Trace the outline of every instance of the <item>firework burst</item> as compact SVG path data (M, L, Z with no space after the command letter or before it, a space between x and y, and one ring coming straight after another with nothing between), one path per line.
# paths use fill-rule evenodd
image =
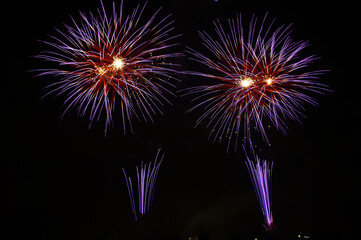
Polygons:
M130 15L123 17L123 0L118 11L114 3L112 13L108 15L101 1L101 8L97 12L88 14L80 13L80 21L72 20L72 25L66 25L64 30L57 30L58 36L51 36L51 41L44 41L52 50L43 52L35 57L55 63L56 67L52 69L39 69L41 75L50 75L58 77L59 81L51 84L49 93L55 92L59 95L66 94L64 114L71 107L76 107L80 117L89 116L89 127L104 114L105 118L105 134L112 123L114 111L120 112L124 131L129 127L132 132L132 125L131 121L134 117L141 121L153 121L153 116L158 113L162 113L161 106L168 101L164 93L172 93L168 88L173 86L169 81L176 71L171 60L180 55L172 50L176 43L170 43L179 35L173 35L172 21L169 16L157 20L160 9L147 19L142 15L146 5L136 7Z
M142 215L149 211L151 206L152 206L155 188L156 181L159 169L161 164L164 157L164 154L160 157L160 149L159 149L155 158L154 165L151 161L148 165L141 162L140 168L136 167L137 176L136 181L137 179L138 199L138 212L137 210L136 199L134 190L137 188L133 188L133 184L131 178L132 177L127 176L126 172L124 168L122 169L124 174L131 204L132 211L134 215L136 220L138 219L137 212ZM159 162L157 162L159 158Z
M265 227L268 231L272 231L273 229L272 203L271 199L272 191L271 192L272 174L273 162L269 163L265 160L261 161L261 159L254 153L254 159L255 163L247 157L246 163L257 197L259 203L263 214L265 223Z
M219 20L215 21L216 38L205 32L200 32L200 36L206 49L204 54L189 48L187 52L191 55L191 59L205 65L204 71L192 71L188 74L203 76L213 80L210 84L189 88L187 94L196 94L194 101L199 101L190 111L201 107L205 111L197 121L197 125L202 122L208 120L207 127L212 126L211 136L216 140L228 139L228 150L232 139L235 139L235 150L237 146L238 136L243 130L245 138L251 139L251 129L256 129L261 135L265 142L269 143L265 128L266 121L268 126L272 124L279 130L286 133L287 127L285 121L288 118L298 121L303 114L305 102L317 106L316 99L310 96L310 92L321 93L328 88L316 80L324 71L308 71L304 70L318 57L314 56L301 57L300 52L309 45L307 41L294 41L290 36L290 26L282 26L273 30L273 21L266 28L266 16L260 24L253 16L249 26L248 31L243 28L240 13L235 19L228 19L228 28L223 27Z

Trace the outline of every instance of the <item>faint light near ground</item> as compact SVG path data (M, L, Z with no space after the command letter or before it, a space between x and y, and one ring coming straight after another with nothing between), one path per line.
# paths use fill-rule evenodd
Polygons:
M302 232L298 234L297 237L297 238L302 239L311 239L311 236L309 235L303 234Z

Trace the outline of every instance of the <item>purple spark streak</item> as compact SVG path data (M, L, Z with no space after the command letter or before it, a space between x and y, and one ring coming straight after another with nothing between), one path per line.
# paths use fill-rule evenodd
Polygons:
M228 139L228 150L233 138L235 142L235 151L237 147L238 136L243 131L246 138L251 139L251 132L253 128L260 134L265 142L269 143L265 126L273 124L277 129L285 133L287 129L286 119L291 119L300 122L300 116L304 116L304 106L307 102L312 105L317 105L316 99L310 95L327 90L327 86L315 80L326 71L308 71L304 69L318 58L314 55L304 57L300 54L308 45L308 41L294 41L290 35L290 26L273 27L274 20L266 27L266 16L259 25L257 19L253 17L249 25L248 30L244 29L240 14L234 19L228 19L228 27L223 27L219 20L214 21L216 36L201 31L200 36L203 41L204 53L188 48L191 59L205 66L204 70L190 71L189 74L205 77L210 80L208 84L189 88L187 94L197 95L193 101L198 102L189 111L199 108L203 111L202 115L198 118L196 127L202 122L208 121L207 127L213 128L210 135L215 140Z
M269 163L265 160L261 161L261 160L258 156L254 154L255 163L250 160L247 156L246 164L250 175L252 180L253 186L257 196L258 201L261 207L265 222L265 226L268 231L273 231L272 203L271 198L272 193L271 191L273 162Z
M133 189L133 184L131 179L126 173L124 168L122 168L126 182L127 187L131 204L132 211L134 215L136 220L138 220L137 213L138 212L142 215L149 211L153 203L154 194L156 181L159 169L161 164L164 157L164 153L160 158L160 153L161 149L158 149L153 166L151 161L149 165L145 164L142 161L140 167L136 166L137 177L138 199L138 211L137 210L136 205L135 197ZM160 159L158 163L158 159Z
M161 107L166 103L170 103L165 94L174 94L167 88L174 87L169 80L174 79L173 74L177 72L174 67L179 65L172 63L174 59L182 54L173 51L173 47L177 44L172 41L180 35L172 35L174 28L169 15L163 18L157 19L160 9L148 18L142 16L146 3L142 7L138 5L129 16L123 15L123 1L121 1L119 10L113 5L113 10L109 15L105 10L104 6L101 0L101 8L96 12L87 14L80 12L80 20L71 19L71 25L65 25L63 30L57 29L57 35L51 36L50 41L42 41L52 50L42 52L35 57L55 64L54 68L48 69L38 69L39 76L53 76L60 79L48 86L50 90L47 95L52 93L63 94L67 96L64 102L65 109L63 115L72 107L76 108L80 117L89 116L89 127L104 114L105 118L105 135L113 120L113 112L119 112L121 116L124 134L128 126L132 132L132 121L134 117L140 121L153 121L153 114L162 113Z

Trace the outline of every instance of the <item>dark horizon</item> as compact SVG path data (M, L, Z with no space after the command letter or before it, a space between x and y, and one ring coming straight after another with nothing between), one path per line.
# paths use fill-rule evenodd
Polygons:
M73 1L65 0L61 2L41 1L15 3L12 7L12 69L13 76L5 85L6 132L5 159L9 166L4 182L10 192L4 218L6 228L14 239L153 239L157 236L161 239L183 239L205 233L212 239L255 239L267 235L263 225L263 217L246 167L243 149L226 152L227 142L213 143L208 137L210 131L204 123L194 129L195 121L200 115L199 111L185 113L192 105L187 97L170 97L171 105L164 105L164 115L156 115L154 124L134 121L134 132L124 134L121 125L115 122L104 137L104 121L95 122L89 129L87 119L80 119L72 108L61 120L64 96L57 97L53 94L41 99L46 92L45 88L54 78L34 77L33 69L40 68L44 63L31 57L39 53L44 46L39 40L47 40L49 34L55 34L55 28L71 22L70 15L78 20L79 11L88 12L100 8L100 1ZM309 68L331 70L321 77L320 82L327 84L332 91L317 96L319 107L307 105L302 124L288 120L288 135L272 129L269 133L271 147L266 147L260 142L256 148L270 161L274 162L272 199L276 235L281 239L290 239L300 233L311 234L312 239L355 239L360 233L360 172L357 154L359 147L359 100L358 86L344 81L356 81L358 48L356 33L360 20L352 4L331 2L326 5L306 1L299 5L278 2L213 0L174 1L156 0L148 2L144 15L148 16L161 6L160 16L172 14L176 33L181 34L179 50L183 51L185 47L200 48L202 43L197 31L213 32L213 21L218 18L223 22L241 12L247 24L253 14L261 20L267 12L270 19L275 18L275 26L292 24L292 35L295 40L310 40L310 45L304 52L321 57ZM142 161L152 161L159 146L166 155L159 171L153 205L149 213L136 222L133 217L122 169L135 173L135 167ZM202 82L203 78L180 74L177 90ZM124 0L124 12L129 13L136 5L146 2ZM179 59L186 70L193 68L193 62L184 57ZM112 1L103 0L106 10L111 11Z

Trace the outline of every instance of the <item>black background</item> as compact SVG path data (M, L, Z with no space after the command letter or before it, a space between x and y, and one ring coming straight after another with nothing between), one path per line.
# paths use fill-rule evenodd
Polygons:
M63 97L56 98L52 96L39 100L47 92L42 89L54 80L50 78L36 78L29 70L41 68L43 63L30 57L40 52L44 45L36 40L44 40L64 23L70 23L70 15L77 19L79 11L90 12L101 6L99 1L64 1L36 1L16 2L11 5L10 35L5 33L11 47L3 46L10 54L11 77L3 78L5 98L4 150L3 158L6 165L3 182L9 191L2 196L9 200L2 215L8 235L6 239L139 239L157 237L184 239L204 232L212 239L229 239L236 236L242 239L252 239L265 235L262 215L247 172L242 151L226 153L226 144L213 144L207 139L209 131L204 125L194 129L194 124L200 112L185 113L192 106L187 98L170 98L174 105L164 107L164 115L155 117L155 124L134 122L134 134L124 135L120 126L116 126L104 137L103 122L95 123L89 130L87 120L78 118L75 111L70 111L61 119ZM253 13L261 19L267 11L271 19L276 17L276 25L293 23L293 38L311 40L305 54L316 54L322 58L315 63L315 68L332 70L322 77L322 82L329 85L333 92L318 97L319 107L306 107L306 117L301 125L290 121L287 136L275 131L270 134L272 146L266 149L267 158L274 161L273 190L273 210L277 233L280 238L290 239L300 232L310 233L315 239L355 239L360 229L360 206L359 129L359 37L360 19L355 10L359 7L343 1L316 2L232 1L226 0L158 1L150 0L144 14L147 16L162 5L162 16L172 13L176 33L182 33L180 51L186 46L201 48L197 30L213 31L212 20L232 18L241 11L246 23ZM150 213L136 222L132 215L127 191L121 168L125 167L130 173L143 160L152 160L158 147L162 147L166 156L159 173L154 204ZM178 76L183 81L177 85L181 88L196 84L201 79L188 76ZM125 0L124 10L127 14L139 3L144 2ZM184 70L193 67L188 60L182 59ZM111 9L111 1L104 1L105 7Z

